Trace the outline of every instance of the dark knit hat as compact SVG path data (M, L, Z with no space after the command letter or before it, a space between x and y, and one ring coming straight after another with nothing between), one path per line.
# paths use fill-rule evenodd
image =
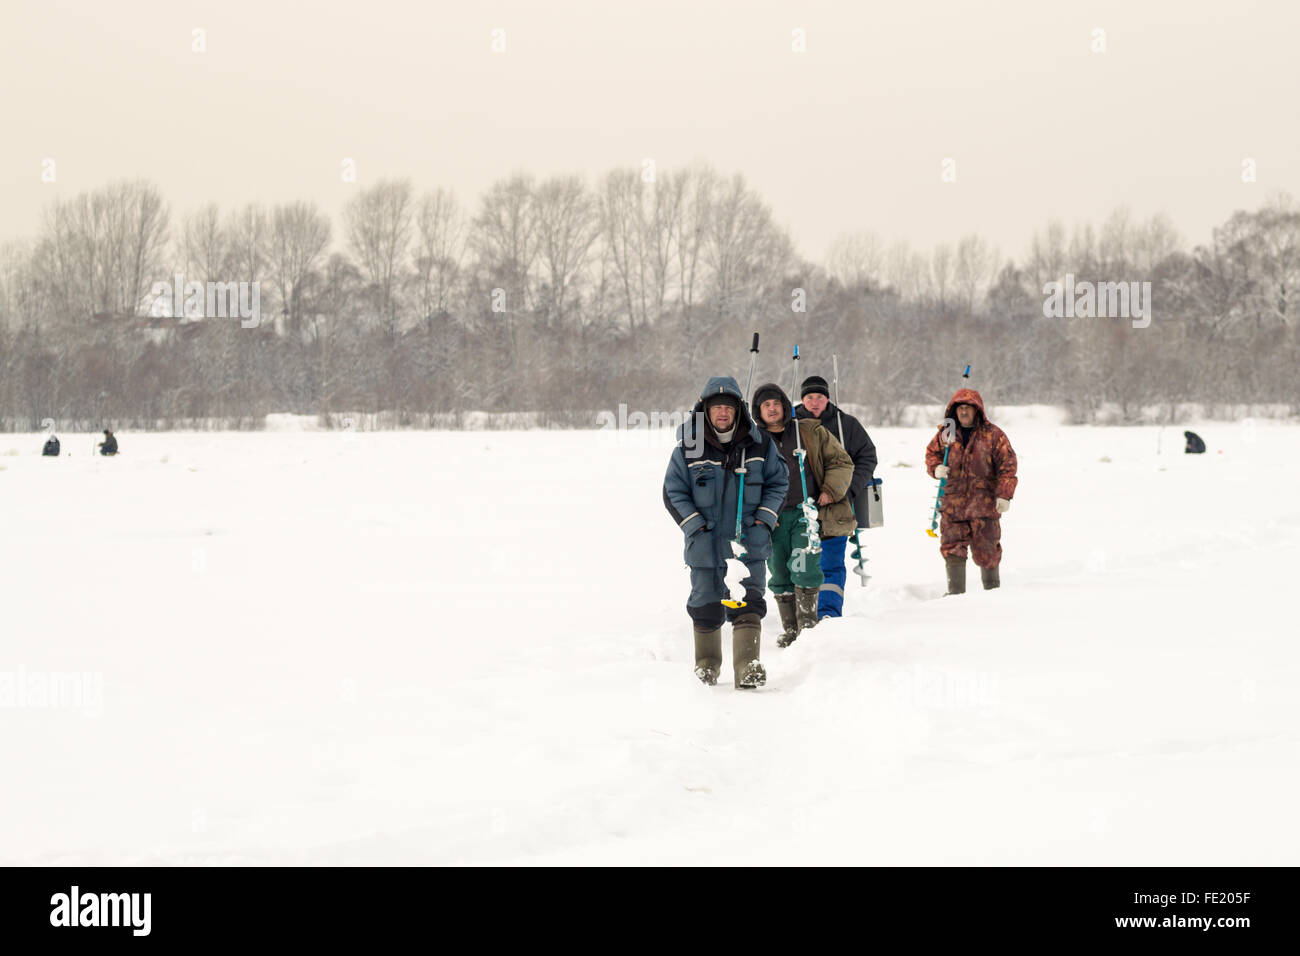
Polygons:
M809 376L802 384L800 396L801 398L811 393L819 393L825 396L829 399L830 395L828 387L824 378L817 376Z

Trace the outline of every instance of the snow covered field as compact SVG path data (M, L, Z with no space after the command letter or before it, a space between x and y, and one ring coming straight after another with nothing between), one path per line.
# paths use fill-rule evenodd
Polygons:
M1003 589L945 599L938 545L924 534L936 485L921 468L928 429L870 429L880 451L887 526L867 533L871 586L849 579L848 614L777 650L775 612L763 623L767 688L740 694L730 686L730 637L721 684L709 689L695 681L680 539L659 498L669 433L571 432L128 434L116 461L89 457L92 436L64 435L64 458L40 459L40 436L0 435L0 863L429 863L1300 864L1300 632L1293 609L1300 589L1300 424L1198 425L1209 453L1183 456L1181 428L1157 428L1064 428L1047 412L991 409L1020 454L1020 487L1004 525Z

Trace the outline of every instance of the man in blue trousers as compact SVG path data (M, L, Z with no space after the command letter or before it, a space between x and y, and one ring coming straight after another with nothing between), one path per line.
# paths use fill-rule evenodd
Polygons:
M804 380L801 389L801 405L796 408L796 418L815 418L838 439L854 462L854 473L848 494L861 528L865 522L866 501L861 494L873 477L877 461L876 449L864 427L856 418L843 411L830 401L829 391L825 379L818 376L811 376ZM848 536L822 538L821 565L824 579L818 599L818 619L842 616L846 576L845 553Z

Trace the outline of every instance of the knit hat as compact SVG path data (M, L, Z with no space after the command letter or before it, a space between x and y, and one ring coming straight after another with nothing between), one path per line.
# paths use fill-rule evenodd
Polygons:
M819 393L825 396L829 399L830 395L827 384L824 378L817 376L810 376L803 381L800 395L801 399L811 393Z

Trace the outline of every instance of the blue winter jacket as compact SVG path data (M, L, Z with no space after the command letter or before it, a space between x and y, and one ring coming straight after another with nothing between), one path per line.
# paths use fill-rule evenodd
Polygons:
M739 475L734 472L743 463L746 470L742 513L742 539L747 561L766 560L772 553L771 536L788 489L789 472L781 453L766 431L754 423L735 379L721 376L710 378L691 417L678 431L678 444L671 455L663 487L663 497L666 508L685 536L685 563L692 568L721 568L732 553L730 542L735 532ZM704 400L716 394L732 394L739 406L735 436L727 449L723 449L706 418Z

